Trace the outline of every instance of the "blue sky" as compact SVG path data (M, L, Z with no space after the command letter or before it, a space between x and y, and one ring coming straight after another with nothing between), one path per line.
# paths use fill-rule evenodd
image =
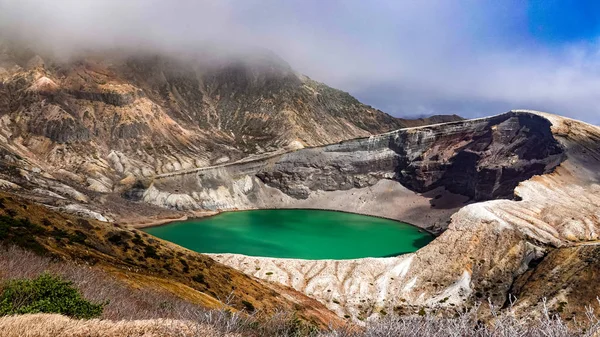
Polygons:
M540 0L536 1L529 1L527 7L527 27L531 37L542 43L552 46L575 41L583 41L594 42L600 34L599 26L600 22L600 2L596 1L584 0L571 1L563 0Z
M261 14L246 16L252 20L258 16L265 31L277 28L271 42L271 46L298 69L312 77L350 92L364 102L397 116L407 116L454 113L470 118L493 114L516 108L539 109L600 124L600 1L562 1L558 0L528 1L395 1L308 1L272 3L273 7L251 6L260 9Z
M357 48L347 47L351 42L343 43L344 50L353 59L339 62L331 61L329 69L320 69L290 55L294 63L316 78L349 91L363 101L397 116L457 113L466 117L478 117L517 108L538 109L585 120L596 124L600 123L600 1L518 1L425 1L419 6L411 6L410 2L377 2L366 4L354 3L355 7L349 6L347 1L340 2L346 11L332 8L325 14L338 17L321 30L334 41L353 40L367 50L362 52ZM336 59L345 59L336 54Z
M56 0L49 2L38 0L0 0L0 32L16 32L61 49L140 44L174 47L192 46L207 40L218 41L225 45L252 44L272 49L297 70L315 79L349 92L364 102L396 116L413 116L456 113L466 117L480 117L519 108L542 110L600 124L600 1L580 0L390 0L131 0Z

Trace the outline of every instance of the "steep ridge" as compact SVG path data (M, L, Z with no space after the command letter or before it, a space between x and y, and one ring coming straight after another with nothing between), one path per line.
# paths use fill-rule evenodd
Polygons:
M389 131L410 124L426 124L429 120L401 120L362 104L350 95L296 73L281 59L267 51L253 51L248 54L222 54L206 51L179 57L142 52L102 53L84 55L68 60L41 57L30 50L21 50L6 43L0 46L0 111L4 117L3 132L8 141L23 145L54 166L65 166L64 159L57 152L67 153L74 160L88 159L95 166L102 167L107 164L118 172L149 176L154 174L237 159L253 154L290 147L312 146ZM431 120L457 120L456 116L441 116Z
M498 305L504 305L510 294L524 296L521 313L543 295L548 297L551 310L557 310L564 297L579 302L583 297L577 285L594 276L592 260L581 258L586 273L579 278L562 281L558 269L551 271L562 290L557 293L540 285L551 266L570 269L569 262L554 257L562 250L582 242L598 240L599 227L598 170L600 166L600 128L565 118L532 111L512 111L503 115L475 120L401 130L374 137L343 142L339 144L297 151L260 160L159 176L144 191L137 191L142 200L162 206L186 209L218 208L223 209L285 207L330 208L395 218L443 233L430 244L415 253L392 258L333 261L314 261L262 258L223 254L214 256L217 260L252 275L291 286L321 301L340 315L348 315L358 320L392 311L408 312L445 310L489 299ZM585 291L588 295L600 288L588 286ZM580 308L592 303L573 303ZM593 249L585 246L578 251Z

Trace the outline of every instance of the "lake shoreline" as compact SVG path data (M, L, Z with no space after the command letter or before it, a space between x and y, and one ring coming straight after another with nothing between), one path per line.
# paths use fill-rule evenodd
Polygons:
M436 233L425 228L404 221L389 217L340 210L321 208L305 208L301 207L297 208L289 208L259 208L237 209L226 210L206 211L197 211L187 215L177 218L171 218L159 219L149 222L135 222L132 224L126 224L126 225L137 229L141 229L166 225L173 222L190 221L197 219L203 219L225 213L230 213L263 210L295 210L318 211L327 211L334 212L367 216L372 217L389 220L408 225L418 228L418 230L429 234L436 238L442 233Z
M135 229L142 229L160 226L167 225L170 223L204 218L216 215L222 212L217 211L202 211L200 212L195 212L191 214L187 214L177 218L167 218L157 219L149 221L138 221L126 222L122 224Z
M419 227L393 219L333 210L297 208L275 208L203 213L203 217L180 217L175 222L164 219L144 231L154 236L174 243L203 254L231 253L251 256L314 260L329 259L353 259L369 257L391 257L411 253L421 248L435 239L435 235ZM170 223L174 226L159 226ZM221 215L216 218L210 215Z

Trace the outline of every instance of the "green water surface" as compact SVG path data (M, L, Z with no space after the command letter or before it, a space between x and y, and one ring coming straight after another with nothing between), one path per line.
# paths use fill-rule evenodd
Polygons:
M386 219L355 214L320 210L258 210L221 213L211 217L183 221L146 229L147 233L201 253L235 253L254 256L309 259L343 259L391 256L413 252L427 244L433 239L432 235L408 224Z

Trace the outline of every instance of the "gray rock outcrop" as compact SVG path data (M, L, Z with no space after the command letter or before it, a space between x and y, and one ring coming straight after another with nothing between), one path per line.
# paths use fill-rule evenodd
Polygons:
M545 118L527 113L511 112L495 117L415 128L403 129L380 135L343 142L337 144L299 150L287 153L226 165L161 175L156 177L148 191L143 192L142 200L158 205L182 209L224 209L278 206L276 200L270 200L269 190L263 186L277 189L293 199L307 199L315 191L342 191L372 186L382 179L394 180L415 193L424 193L440 188L451 193L466 196L476 201L504 198L513 198L513 191L519 183L537 175L551 172L565 157L563 148L554 138L550 130L550 122Z

